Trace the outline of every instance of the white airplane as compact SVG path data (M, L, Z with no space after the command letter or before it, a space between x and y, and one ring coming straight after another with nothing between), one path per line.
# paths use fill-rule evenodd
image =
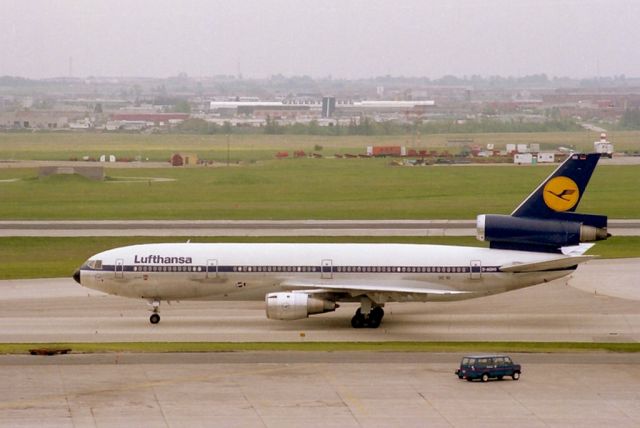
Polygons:
M574 213L599 158L599 154L572 154L510 215L478 215L478 239L490 242L490 248L397 244L234 244L176 243L135 245L113 249L92 256L74 274L74 279L83 286L114 295L148 300L152 307L151 324L160 322L159 309L160 301L203 300L232 301L265 300L267 318L281 320L303 319L310 315L334 311L340 302L359 302L360 306L350 322L354 328L378 328L384 315L383 306L389 302L417 302L462 300L500 293L550 281L570 274L579 264L593 258L582 254L593 245L584 243L607 238L607 216Z

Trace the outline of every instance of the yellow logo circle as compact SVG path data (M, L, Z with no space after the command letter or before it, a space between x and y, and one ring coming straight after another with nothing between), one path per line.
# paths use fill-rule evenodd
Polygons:
M550 180L545 186L543 192L543 197L547 206L555 211L561 212L569 210L577 204L580 196L579 190L577 184L570 178L563 176L558 176Z

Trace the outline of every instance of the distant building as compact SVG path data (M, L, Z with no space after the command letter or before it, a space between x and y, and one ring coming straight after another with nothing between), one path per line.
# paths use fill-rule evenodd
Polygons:
M169 124L183 121L189 119L190 115L186 113L115 113L111 115L111 121L118 122L143 122L152 123L156 126L165 126Z
M335 111L336 105L336 101L335 97L323 97L322 102L322 117L325 118L331 118L333 115Z
M19 111L17 112L8 112L0 114L0 128L13 129L61 129L69 126L69 117L75 118L79 116L84 117L84 113L72 112L40 111Z
M170 162L172 166L182 166L197 165L198 161L197 155L188 153L176 153L171 156Z

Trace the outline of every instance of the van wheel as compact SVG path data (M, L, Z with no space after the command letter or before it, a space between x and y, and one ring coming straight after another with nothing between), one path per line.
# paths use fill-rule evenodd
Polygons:
M469 382L472 382L474 380L472 378L468 377L465 379Z
M513 380L519 380L520 376L520 372L514 372L512 375Z
M497 380L502 380L503 378L503 376L501 375L499 376L497 376Z
M489 376L488 373L483 373L481 377L481 381L483 382L487 382L489 380Z

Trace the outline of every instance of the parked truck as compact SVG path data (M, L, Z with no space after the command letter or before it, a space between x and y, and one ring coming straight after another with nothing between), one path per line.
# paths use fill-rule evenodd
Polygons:
M406 148L403 146L367 146L367 155L377 157L395 157L406 156L407 154Z

